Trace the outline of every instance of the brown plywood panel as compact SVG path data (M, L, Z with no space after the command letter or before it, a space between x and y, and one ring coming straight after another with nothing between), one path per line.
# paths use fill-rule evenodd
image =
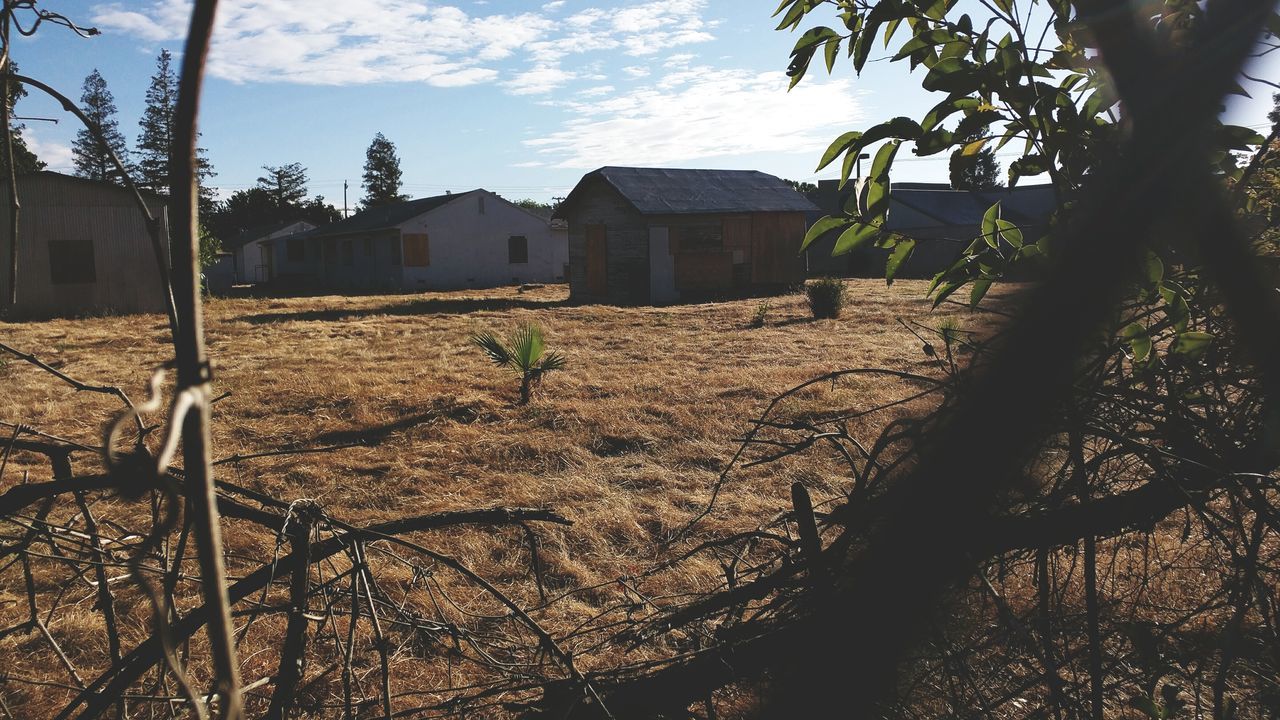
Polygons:
M588 224L586 228L586 260L587 290L590 295L606 295L608 290L607 273L607 255L606 226L602 224Z
M678 291L719 291L731 289L733 281L732 253L725 252L715 253L678 253L675 257L674 275L675 287Z
M798 251L804 235L804 216L797 213L758 213L752 217L752 282L763 284L788 284L800 281L803 277L803 263Z
M745 252L744 262L751 262L750 254L752 243L751 229L752 225L750 216L726 216L723 220L723 243L726 250L739 250Z

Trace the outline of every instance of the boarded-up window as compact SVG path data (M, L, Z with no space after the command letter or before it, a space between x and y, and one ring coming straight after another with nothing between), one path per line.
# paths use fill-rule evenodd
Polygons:
M526 236L511 236L508 243L509 249L509 263L514 264L523 264L528 262L528 242Z
M406 266L415 267L429 266L429 247L428 234L406 234L402 235L404 248L404 261Z
M69 241L52 241L48 243L52 284L83 284L96 282L96 271L92 240L71 240Z
M299 238L288 238L286 244L287 260L291 262L301 262L305 260L305 244L303 239Z
M342 243L342 264L345 266L350 266L354 265L354 255L353 240L344 240Z

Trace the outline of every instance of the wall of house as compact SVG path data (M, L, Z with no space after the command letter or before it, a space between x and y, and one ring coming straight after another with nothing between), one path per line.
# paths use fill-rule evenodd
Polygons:
M404 266L403 275L405 289L440 290L493 287L510 284L562 282L569 253L563 233L552 233L548 221L507 202L493 193L479 191L470 193L400 225L400 235L427 233L430 264L424 267ZM509 237L520 235L527 238L527 263L509 263Z
M242 284L252 284L269 282L280 275L295 275L312 274L318 266L317 259L309 257L301 262L289 261L287 254L287 245L282 238L312 229L315 225L304 221L299 221L243 245L235 250L236 281ZM270 261L266 260L264 253L270 254Z
M395 229L330 237L307 239L307 259L313 264L312 277L322 286L343 290L391 290L403 288L403 258L400 234Z
M48 173L38 173L18 179L18 194L21 205L18 250L18 313L40 316L151 312L165 312L164 291L150 235L133 195L124 189ZM94 282L54 283L50 243L69 242L92 252ZM0 204L0 298L8 299L9 209L7 201ZM161 241L167 264L169 242L165 209L158 199L148 201L152 214L162 219ZM61 251L55 244L52 253Z
M570 298L580 301L604 301L622 304L649 302L649 268L650 224L613 187L600 178L593 178L584 186L577 189L573 204L564 214L569 226L568 237ZM603 223L606 227L606 269L608 293L602 296L590 293L587 286L586 253L586 226Z

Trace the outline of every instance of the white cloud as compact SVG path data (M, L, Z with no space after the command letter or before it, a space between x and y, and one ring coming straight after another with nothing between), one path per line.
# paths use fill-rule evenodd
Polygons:
M558 131L522 142L556 168L590 169L605 165L666 165L710 158L768 152L794 153L820 150L830 141L837 128L845 128L860 117L859 105L847 79L802 84L787 93L788 78L781 72L754 73L749 71L700 68L681 71L678 83L667 83L665 78L654 84L598 100L565 103L566 109L575 116Z
M629 76L635 78L645 77L651 74L650 69L646 66L627 66L622 68L622 71Z
M603 96L615 91L615 87L611 85L602 85L588 88L580 91L578 95L582 97L598 97Z
M701 19L707 0L649 0L611 9L587 8L562 19L549 16L562 10L565 0L552 0L526 12L487 15L472 1L468 9L422 0L345 0L318 8L314 0L222 0L209 61L210 75L234 82L284 82L315 85L345 85L387 82L418 82L439 86L455 86L506 80L509 91L519 94L547 92L574 77L556 64L567 55L616 50L633 55L649 55L661 50L710 40L713 23ZM181 41L186 30L192 0L135 0L98 4L90 17L93 23L105 31L129 35L149 43Z
M28 147L36 156L40 160L46 163L48 170L67 173L72 172L74 168L73 153L72 148L68 145L56 142L42 140L36 130L29 126L23 129L22 135Z
M546 94L562 86L569 81L575 78L575 74L561 69L558 65L544 64L518 74L504 85L512 94L519 95Z

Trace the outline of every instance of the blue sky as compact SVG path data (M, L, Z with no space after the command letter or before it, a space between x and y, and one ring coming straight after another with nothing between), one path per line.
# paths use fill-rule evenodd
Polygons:
M222 0L204 97L201 130L223 194L253 185L262 166L299 162L309 169L311 191L342 207L342 181L350 182L349 204L358 202L365 147L379 130L398 145L407 194L418 197L483 187L513 199L564 196L583 173L605 164L757 169L788 178L814 180L816 159L837 134L898 115L921 116L934 102L902 63L870 62L860 79L847 66L829 77L818 67L788 94L784 72L795 35L773 31L774 0L554 0L530 3L513 0L341 0ZM188 0L44 1L41 6L102 30L101 36L84 40L59 27L45 26L32 38L15 39L13 54L25 74L42 78L76 100L84 77L97 66L116 98L122 132L133 142L156 54L164 47L179 55L189 11ZM52 169L69 170L73 120L34 92L17 107L21 116L59 117L59 124L27 120L29 140ZM946 181L946 155L918 159L904 153L895 167L895 179ZM1257 100L1234 102L1227 113L1231 122L1261 127L1271 103L1267 87L1255 86ZM1278 62L1269 59L1252 74L1280 78Z

